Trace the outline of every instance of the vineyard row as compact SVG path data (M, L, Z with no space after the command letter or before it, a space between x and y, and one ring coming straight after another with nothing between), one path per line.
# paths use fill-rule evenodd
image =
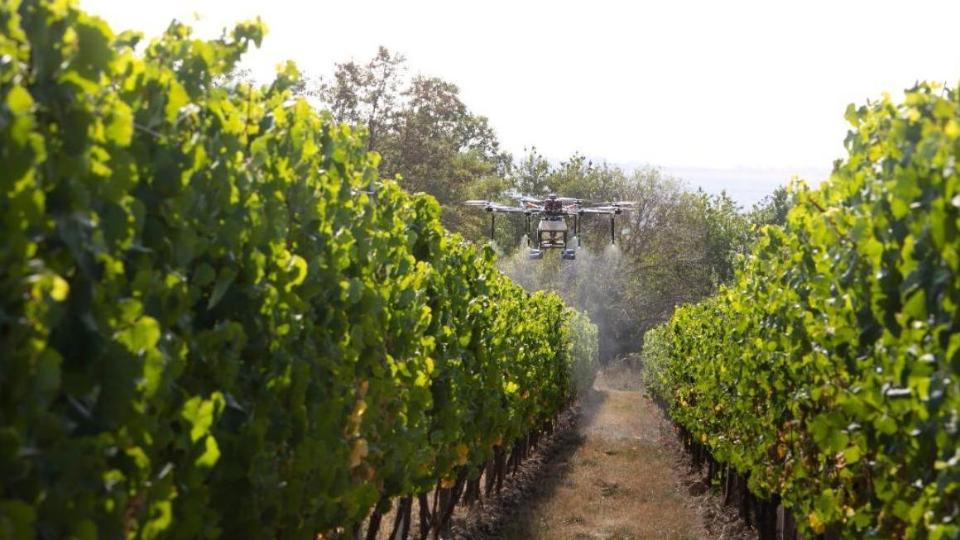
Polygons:
M796 517L801 532L857 538L869 537L954 538L960 536L960 240L960 89L922 84L907 92L902 103L888 98L846 111L852 128L845 142L849 156L837 162L830 179L817 189L794 185L794 205L784 227L765 227L754 250L742 260L735 281L704 302L679 308L669 323L647 334L644 347L647 386L666 404L691 447L704 449L715 462L743 480L758 499L781 501Z
M162 37L142 47L135 33L114 34L104 22L77 9L72 1L14 0L0 3L0 441L0 538L200 538L204 537L303 538L352 529L389 503L475 481L483 468L525 448L587 381L597 359L597 328L551 293L527 293L495 269L492 252L443 231L434 199L403 192L394 181L377 178L377 156L366 152L366 139L291 96L299 77L292 64L283 67L272 84L260 88L226 79L250 45L259 45L265 29L260 22L242 24L215 41L194 40L188 28L175 22Z

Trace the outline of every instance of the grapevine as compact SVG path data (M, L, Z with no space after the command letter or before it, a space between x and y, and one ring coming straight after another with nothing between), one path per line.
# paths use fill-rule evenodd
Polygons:
M680 307L668 324L648 334L645 340L646 380L651 391L668 405L673 419L715 458L749 479L749 488L757 497L779 499L795 514L802 532L850 537L909 537L954 538L960 535L960 466L957 420L960 407L960 173L960 89L919 84L896 103L889 97L846 111L852 128L846 140L847 158L837 162L830 179L817 189L794 185L795 204L784 227L765 227L753 252L743 260L735 281L706 302Z
M11 0L0 5L0 422L0 538L119 537L306 537L353 528L386 505L477 476L485 464L546 424L568 403L596 363L596 328L553 294L525 292L495 269L491 248L471 245L440 227L438 204L430 196L405 194L393 180L377 177L377 155L367 152L363 133L337 124L291 92L300 78L294 65L286 64L268 86L224 82L248 48L259 45L266 29L259 20L241 24L215 41L198 40L179 22L143 49L136 33L115 34L103 21L76 8L73 2Z

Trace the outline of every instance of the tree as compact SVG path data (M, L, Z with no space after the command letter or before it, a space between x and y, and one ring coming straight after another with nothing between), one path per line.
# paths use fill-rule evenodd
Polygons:
M530 148L522 159L514 163L512 172L513 186L519 193L535 196L547 195L550 189L548 185L549 177L552 170L551 163L534 147Z
M786 218L787 214L794 204L793 196L790 194L785 186L780 186L771 194L766 196L759 202L754 205L749 215L750 222L757 226L772 225L783 226L786 222Z
M736 255L746 253L748 242L752 238L749 221L741 211L737 203L724 192L716 195L709 195L700 190L691 195L691 204L698 211L703 222L702 231L704 235L704 263L711 273L713 281L719 284L730 281L734 275Z
M331 112L336 121L367 128L367 148L382 155L380 169L384 176L399 176L402 184L408 191L431 193L444 205L443 223L453 230L471 230L470 219L449 210L449 205L464 198L473 183L492 177L504 177L509 169L511 157L500 150L496 134L485 117L473 114L462 101L456 85L438 78L419 75L408 79L404 57L381 46L374 58L362 66L353 61L337 64L329 81L322 84L314 94Z
M464 186L477 178L502 172L504 157L499 152L499 143L486 118L471 114L460 98L458 86L437 78L416 76L403 92L404 102L391 132L377 149L383 157L382 169L387 175L397 174L401 176L405 187L412 191L423 191L433 194L442 203L453 202L464 190Z
M375 56L366 65L360 65L353 61L336 64L331 82L322 82L313 94L317 97L328 107L336 121L352 125L364 125L368 131L367 146L371 151L376 149L381 135L390 131L396 114L405 73L405 57L380 46Z

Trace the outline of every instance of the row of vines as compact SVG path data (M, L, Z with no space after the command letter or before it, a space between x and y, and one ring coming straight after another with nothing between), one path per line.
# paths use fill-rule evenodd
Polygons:
M429 196L411 196L377 175L377 156L366 152L364 138L291 96L299 78L293 65L282 66L273 84L261 87L224 82L248 47L259 44L265 29L259 21L240 25L217 40L195 40L187 27L174 23L162 37L144 46L136 33L114 34L103 21L78 10L72 1L13 0L0 3L0 479L0 538L306 537L347 531L399 500L475 480L484 466L551 421L587 380L597 359L597 328L551 293L527 294L495 269L491 250L467 244L441 229L438 204Z
M960 196L960 89L920 84L897 103L889 98L848 109L847 118L853 127L845 142L849 156L836 163L832 177L816 190L797 185L794 189L795 204L784 227L765 228L751 254L744 258L735 281L706 302L679 308L669 323L648 334L645 340L646 383L692 442L739 475L759 499L778 500L795 515L801 533L857 538L870 537L957 538L960 534Z

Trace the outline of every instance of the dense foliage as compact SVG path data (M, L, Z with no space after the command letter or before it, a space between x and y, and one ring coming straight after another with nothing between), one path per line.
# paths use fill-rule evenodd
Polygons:
M647 381L652 391L668 403L674 419L708 447L716 459L748 475L750 488L760 496L776 494L797 514L806 532L833 532L848 537L902 537L955 538L960 535L960 432L960 236L960 89L918 85L898 104L888 98L847 110L853 128L845 141L849 156L836 164L832 177L815 191L798 186L784 227L767 227L733 283L708 301L679 308L670 323L646 337Z
M248 46L259 44L265 30L259 22L242 24L216 41L198 41L179 23L137 54L138 35L112 33L105 23L76 9L71 2L14 0L0 4L0 459L0 538L304 537L360 522L376 502L421 492L485 463L493 453L554 416L592 371L596 356L596 328L550 293L527 294L495 269L491 249L472 246L441 228L438 204L429 196L408 196L393 181L381 181L364 139L292 95L299 78L290 64L265 88L225 81Z

